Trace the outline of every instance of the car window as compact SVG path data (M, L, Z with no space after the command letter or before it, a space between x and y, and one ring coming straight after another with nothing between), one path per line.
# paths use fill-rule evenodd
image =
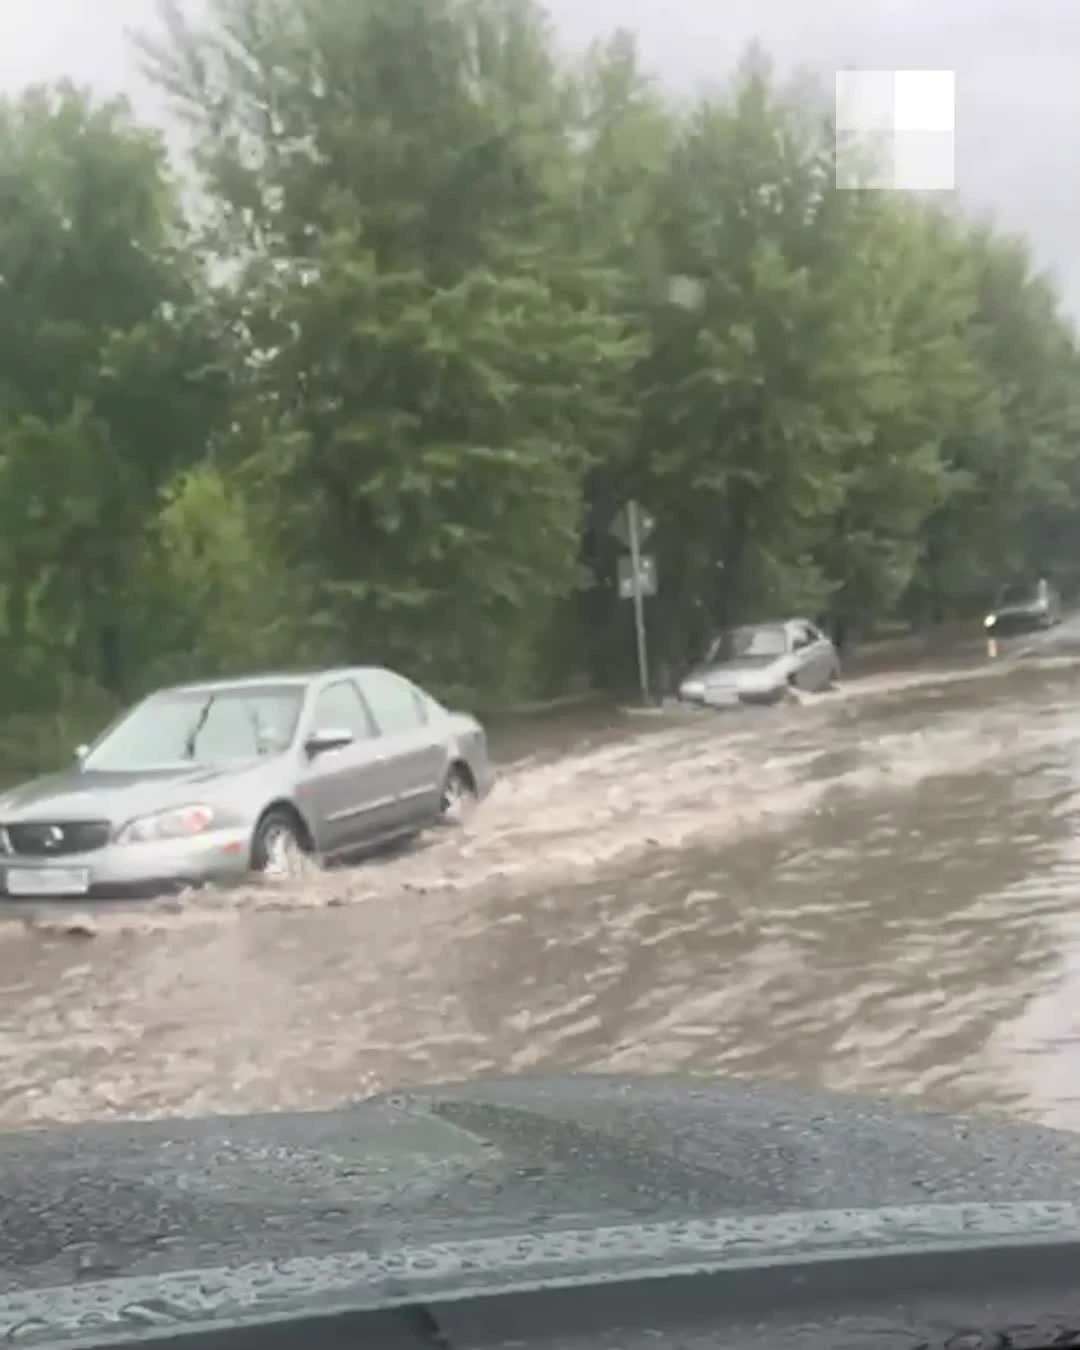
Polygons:
M359 683L379 731L383 734L391 735L418 729L427 723L427 711L421 694L410 682L388 671L375 669L362 672Z
M793 650L801 650L808 646L813 640L810 634L809 626L802 622L794 622L790 627L791 646Z
M215 701L208 709L206 719L196 737L195 748L197 757L210 762L219 763L245 759L274 750L284 750L290 742L296 715L288 709L269 700L227 698Z
M320 729L338 729L350 731L357 739L370 737L372 733L371 721L358 690L351 680L343 679L329 685L322 690L316 700L313 718L313 726Z
M777 657L786 653L788 646L788 636L783 626L742 627L734 631L732 646L736 658L746 658Z

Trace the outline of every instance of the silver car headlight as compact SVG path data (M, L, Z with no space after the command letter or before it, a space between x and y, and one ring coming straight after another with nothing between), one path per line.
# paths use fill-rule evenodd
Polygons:
M705 689L705 683L701 680L691 680L683 683L680 690L681 694L685 697L700 697L704 695Z
M213 822L214 812L210 806L202 804L190 804L135 818L124 824L117 832L115 838L117 843L128 844L187 838L204 832Z
M992 614L988 614L984 619L984 627L988 629L994 627L996 623L996 615Z

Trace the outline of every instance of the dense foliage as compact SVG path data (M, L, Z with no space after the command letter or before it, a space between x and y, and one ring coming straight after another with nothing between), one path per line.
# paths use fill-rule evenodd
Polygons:
M170 165L159 140L125 109L69 88L33 91L0 105L0 609L8 722L0 753L38 760L145 685L195 673L328 659L384 659L437 688L487 702L556 690L574 675L617 685L632 668L628 607L615 596L612 514L632 494L652 511L661 590L648 609L654 651L677 666L714 625L739 616L803 610L855 627L889 616L920 623L970 611L1012 574L1049 574L1067 590L1080 578L1080 361L1074 332L1022 242L918 196L834 189L833 132L813 86L781 83L756 51L722 88L676 105L648 79L625 35L568 63L531 0L214 0L198 23L167 7L143 54L183 126L184 163Z

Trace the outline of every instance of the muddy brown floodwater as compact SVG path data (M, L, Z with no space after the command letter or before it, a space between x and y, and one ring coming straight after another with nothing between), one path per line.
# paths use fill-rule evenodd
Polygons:
M1080 665L1026 665L988 678L874 677L813 703L742 716L642 714L588 729L579 725L507 765L497 792L462 832L447 832L405 855L309 878L301 888L202 896L172 909L102 912L87 926L62 913L0 927L0 1122L10 1125L54 1119L315 1107L398 1085L499 1071L596 1069L754 1075L913 1097L944 1106L1002 1108L1025 1117L1080 1128Z

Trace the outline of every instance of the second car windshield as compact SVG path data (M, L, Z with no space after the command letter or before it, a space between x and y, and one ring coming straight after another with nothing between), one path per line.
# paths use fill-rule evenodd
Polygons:
M1029 604L1038 598L1038 592L1035 585L1021 583L1010 585L1004 588L999 597L999 605L1018 605Z
M749 658L774 658L784 655L787 650L787 637L785 629L778 625L744 626L724 633L715 639L708 653L707 660L735 660Z
M136 771L187 762L215 764L246 760L287 748L293 739L303 700L301 686L258 686L225 687L156 695L134 708L85 758L84 768L102 771Z

